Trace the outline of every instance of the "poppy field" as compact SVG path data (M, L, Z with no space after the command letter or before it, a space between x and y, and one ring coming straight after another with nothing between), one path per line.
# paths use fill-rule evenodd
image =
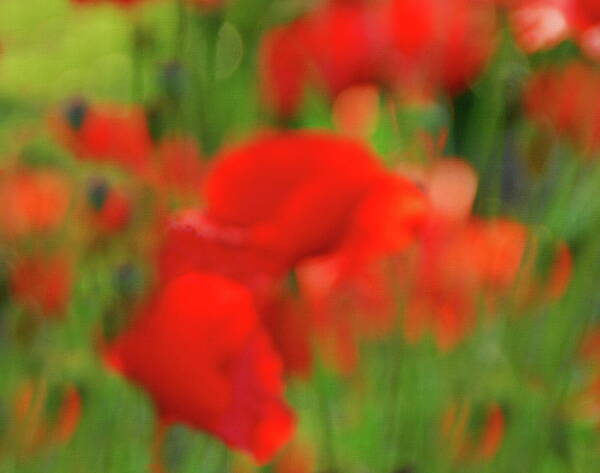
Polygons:
M0 0L0 473L596 473L600 467L600 1L589 0Z

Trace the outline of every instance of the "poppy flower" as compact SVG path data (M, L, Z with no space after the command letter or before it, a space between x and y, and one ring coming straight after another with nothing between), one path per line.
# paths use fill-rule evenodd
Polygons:
M263 93L268 103L281 115L286 116L292 115L301 103L304 90L309 84L322 89L332 98L349 86L374 82L379 79L382 42L374 9L362 2L329 2L291 23L268 32L261 47L261 66Z
M399 280L406 293L407 301L404 317L404 333L409 342L419 340L426 330L432 331L439 346L445 350L452 349L475 325L477 301L482 296L492 311L497 299L502 297L515 282L521 268L530 232L522 223L508 219L485 220L469 216L477 187L477 176L471 167L458 159L444 158L422 171L421 182L430 201L431 208L419 234L417 249L399 264Z
M88 189L88 202L91 213L91 219L94 226L100 233L107 234L112 234L122 230L130 223L132 210L130 198L123 192L111 187L103 180L99 179L91 182Z
M31 255L20 259L11 266L9 277L11 294L14 300L30 310L46 316L55 317L62 315L70 299L73 275L72 263L68 257L62 254L43 255Z
M596 60L600 60L600 8L597 2L593 0L573 0L572 11L572 25L579 43L583 51L591 58Z
M313 364L313 351L312 322L308 316L308 309L301 299L291 294L287 294L282 290L278 293L272 294L270 298L264 298L260 308L261 319L272 340L273 344L283 361L285 374L306 380L311 375Z
M248 232L244 227L220 225L214 222L201 210L190 209L181 212L171 217L166 224L166 231L161 241L157 259L158 273L161 284L166 284L180 276L194 271L215 273L239 282L251 290L259 304L264 300L270 300L272 289L277 280L290 268L274 254L251 244Z
M0 214L0 235L10 238L21 237L30 233L47 232L53 231L63 223L69 207L71 195L71 191L66 179L61 175L52 171L37 171L24 169L11 172L6 172L0 176L0 204L3 210Z
M457 93L469 86L485 66L494 49L496 29L495 8L492 0L392 0L383 3L382 16L382 23L384 30L390 39L390 51L386 61L387 73L392 81L401 88L411 87L414 81L424 84L434 91L441 90L452 94Z
M429 0L425 1L405 0L392 0L384 2L341 1L326 3L288 25L276 28L265 36L261 50L262 90L268 104L283 116L293 115L301 103L304 89L309 85L320 87L332 99L349 87L370 84L383 84L404 96L409 96L415 92L430 95L439 91L455 94L468 87L482 70L494 50L496 31L495 7L493 0Z
M441 348L450 350L473 328L476 318L477 301L482 295L492 311L496 300L505 293L514 283L522 263L529 233L524 225L507 219L498 219L487 221L472 219L460 227L448 231L438 227L430 227L421 248L415 282L409 291L410 297L407 308L405 324L406 335L410 340L419 339L423 329L430 325Z
M164 186L166 189L179 194L189 194L197 195L200 189L201 183L204 176L204 168L200 151L197 144L193 139L187 138L170 138L162 141L158 147L155 167L158 181L160 186Z
M289 265L275 254L250 244L247 231L242 228L219 225L211 221L203 211L193 209L178 213L168 221L166 233L161 242L158 254L158 272L160 284L165 284L181 275L194 271L208 272L232 279L242 284L251 291L259 314L284 364L286 374L297 375L304 378L310 372L311 362L311 352L307 321L300 307L291 295L283 296L282 291L282 282L285 275L290 269Z
M294 337L287 337L285 327L297 327L301 324L294 308L277 300L277 281L297 263L301 291L310 297L311 311L317 313L316 306L328 300L337 308L332 313L346 313L332 301L337 300L346 276L365 290L365 303L373 314L373 304L380 304L382 312L392 313L389 302L379 294L382 280L372 275L373 267L383 258L401 251L414 240L415 231L426 208L423 195L413 184L399 177L388 177L371 154L353 141L316 132L296 132L267 135L223 154L216 162L205 183L206 208L202 216L204 229L192 231L188 220L188 244L182 244L183 238L167 243L169 250L163 255L160 274L173 273L168 267L180 266L179 273L195 269L224 274L250 287L255 295L263 319L291 371L302 375L310 366L311 320L304 320L306 330L294 330ZM332 329L356 333L348 315L341 324L329 323ZM336 275L331 285L323 284L322 269ZM356 345L345 334L336 338L351 348ZM321 254L324 260L308 264L310 271L302 263L308 258L318 258ZM375 325L367 317L361 327ZM258 290L260 280L263 290ZM207 263L215 255L213 263Z
M207 216L214 222L226 225L235 225L246 228L254 245L278 255L291 265L303 257L326 252L339 243L352 217L353 212L371 186L383 172L375 156L358 142L319 132L290 132L265 135L221 154L207 177L204 188Z
M261 78L260 84L262 96L267 106L276 112L280 117L290 117L296 113L302 102L308 74L302 47L298 44L294 28L287 26L281 26L266 33L262 40L260 48L260 64L259 71Z
M148 171L151 161L153 146L144 111L140 107L111 104L91 104L80 100L76 100L66 106L64 110L50 117L50 125L58 140L80 159L119 166L137 175L145 176Z
M563 67L555 67L537 72L530 80L526 88L524 101L527 116L540 126L555 132L571 141L585 153L592 153L600 149L600 120L596 112L600 103L600 73L594 69L581 63L572 62Z
M180 423L206 431L218 437L231 447L250 453L258 462L265 463L289 440L294 428L293 415L283 401L283 384L281 378L281 363L259 321L250 292L241 285L220 276L194 272L177 278L159 290L141 311L129 329L119 336L107 350L106 358L114 368L147 392L154 402L161 421L167 424Z

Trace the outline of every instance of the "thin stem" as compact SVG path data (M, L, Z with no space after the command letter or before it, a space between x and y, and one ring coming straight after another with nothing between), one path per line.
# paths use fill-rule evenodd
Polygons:
M317 379L315 382L319 413L321 424L323 440L322 443L326 466L326 470L329 472L337 472L337 465L334 442L334 433L330 402L325 379Z

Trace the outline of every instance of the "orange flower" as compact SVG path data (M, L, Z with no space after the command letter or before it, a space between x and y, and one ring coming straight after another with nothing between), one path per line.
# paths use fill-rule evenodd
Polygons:
M0 215L0 235L10 238L21 237L33 232L49 232L55 230L64 221L70 202L71 192L66 179L57 173L50 171L18 170L12 173L6 172L0 176L0 205L3 209Z
M405 337L411 342L419 341L426 331L431 330L440 348L450 351L473 329L477 319L476 309L481 298L488 310L493 313L497 302L507 296L519 278L519 291L515 296L517 301L526 303L546 301L560 297L568 285L571 271L570 253L564 243L559 246L549 278L542 283L527 263L533 263L535 258L526 258L526 248L535 249L535 240L530 229L520 222L505 218L486 220L470 216L471 207L476 193L477 177L471 167L457 159L441 159L428 169L412 170L414 175L419 175L432 206L419 239L418 250L400 263L399 277L407 299L404 326Z
M297 272L302 295L307 300L317 335L324 347L328 347L342 372L352 371L357 360L357 339L367 336L383 336L394 326L396 303L395 293L398 289L393 276L394 260L416 241L421 226L425 221L429 206L423 193L413 184L400 176L385 176L375 183L355 211L344 238L335 250L322 256L310 259L300 264Z

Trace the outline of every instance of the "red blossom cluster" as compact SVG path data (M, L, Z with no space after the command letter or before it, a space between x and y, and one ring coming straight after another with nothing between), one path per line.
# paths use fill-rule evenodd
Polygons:
M49 125L57 139L80 160L118 167L128 172L137 179L163 191L183 195L197 194L197 186L204 173L201 153L195 141L190 138L178 136L154 140L149 130L149 119L143 107L121 105L110 103L90 103L80 100L74 100L62 109L51 114L49 118Z
M351 248L356 248L356 258L366 259L385 251L400 251L414 239L417 223L426 210L425 198L413 184L401 177L387 175L371 152L356 142L322 133L292 132L286 133L270 133L222 153L217 158L203 185L205 208L188 210L174 217L169 225L158 255L159 280L161 287L167 287L192 274L214 274L235 287L239 284L252 294L252 304L279 353L270 348L264 355L279 363L282 355L288 371L307 373L310 368L312 331L308 314L299 314L285 288L285 278L293 268L311 256L337 253L346 254L351 265ZM387 210L393 219L388 223L404 231L398 237L390 235L391 243L369 225L383 223L369 212ZM390 179L392 199L383 202L381 184ZM251 451L258 460L265 459L245 440L237 445ZM268 450L270 455L288 436L279 431L278 441ZM199 288L187 297L202 297L201 305L207 302ZM358 232L364 238L363 227L373 236L372 240L357 237ZM227 441L227 437L214 428L212 431ZM395 213L391 210L397 203L401 206ZM266 398L259 398L254 403L266 402ZM240 410L237 417L250 414Z
M520 277L526 301L560 296L569 280L570 263L560 256L555 262L556 276L544 284L537 283L534 273L524 267L526 248L535 240L527 226L510 219L483 220L470 214L477 187L477 174L461 159L442 158L427 166L404 166L393 172L384 168L375 154L359 141L320 131L268 132L220 152L205 173L193 141L182 138L152 141L142 112L135 108L88 105L51 118L56 137L80 159L120 168L160 197L170 193L196 194L202 204L173 212L160 209L159 227L149 223L160 236L152 258L157 280L134 312L129 327L103 345L104 357L112 367L148 392L156 407L160 426L180 423L212 433L231 447L250 453L257 462L266 462L293 437L295 419L283 398L284 374L309 378L316 352L339 373L352 374L360 360L360 347L365 341L388 337L400 327L407 341L415 343L429 331L443 350L453 349L474 329L481 301L491 314ZM128 220L134 204L104 180L91 180L86 194L98 232L119 230ZM50 311L56 304L57 280L45 280L44 271L29 263L13 276L14 297L33 298ZM478 452L496 450L499 440L482 440ZM399 326L397 310L401 300L406 309Z
M62 173L49 170L41 170L17 167L3 170L0 174L0 204L4 210L0 218L0 240L5 248L12 248L16 250L14 254L5 254L3 258L8 270L8 277L13 300L35 313L51 316L59 316L64 312L70 299L73 274L72 259L68 257L60 246L48 251L44 248L28 243L32 240L38 243L52 239L63 229L71 204L72 192L70 183Z
M294 115L300 105L308 85L323 89L329 96L335 96L352 85L371 83L379 84L404 96L432 96L440 90L455 94L467 87L483 69L494 48L496 32L495 8L492 1L438 0L391 0L379 2L327 2L287 25L277 27L264 36L261 54L262 89L266 100L277 113L284 116Z
M524 103L526 112L529 117L545 129L556 133L569 139L586 154L597 152L600 148L600 117L598 113L600 106L600 72L594 68L578 62L572 62L564 66L556 66L538 71L529 81L525 93Z
M153 137L146 109L139 107L77 100L50 115L48 125L55 138L85 169L83 182L71 182L56 170L17 165L0 171L0 240L16 251L6 257L10 300L26 311L56 318L68 311L79 255L68 246L75 240L80 247L106 250L106 243L129 234L153 276L144 295L115 309L123 317L117 334L103 334L98 344L106 365L145 391L156 409L158 431L177 422L206 432L264 464L283 451L276 472L315 470L312 449L294 439L298 419L284 397L288 377L311 378L317 358L337 374L349 376L358 370L364 345L373 340L400 340L414 346L430 335L442 353L456 349L482 323L492 319L509 299L513 305L543 304L560 298L569 284L572 266L570 251L563 241L553 248L548 279L542 279L535 270L538 240L532 228L510 217L483 218L472 212L479 180L476 171L462 159L449 157L390 168L362 141L322 130L263 131L238 144L227 144L206 164L196 140L180 132ZM485 67L496 45L498 3L507 8L519 41L529 51L545 48L572 33L591 57L595 55L600 12L594 1L392 0L323 2L286 25L274 27L261 39L260 54L263 97L278 115L288 118L297 113L310 87L321 88L334 102L333 119L344 134L363 138L379 110L379 89L404 98L458 93L469 87ZM539 71L531 80L525 93L524 108L531 119L563 134L588 151L600 148L600 125L596 112L600 99L600 76L594 68L573 63L560 70ZM470 405L451 405L442 418L441 437L452 460L470 463L492 459L501 447L506 421L504 410L494 402L485 406L483 426L475 432L466 427L472 414ZM19 394L15 409L17 424L32 415L36 422L23 432L23 450L29 454L41 444L68 441L77 426L82 405L76 389L68 387L56 423L48 422L33 399L37 387L27 384ZM86 224L84 230L67 225L69 215ZM202 7L215 7L221 1L192 1ZM115 0L122 7L134 6L137 0ZM102 3L94 0L72 0L80 4Z

